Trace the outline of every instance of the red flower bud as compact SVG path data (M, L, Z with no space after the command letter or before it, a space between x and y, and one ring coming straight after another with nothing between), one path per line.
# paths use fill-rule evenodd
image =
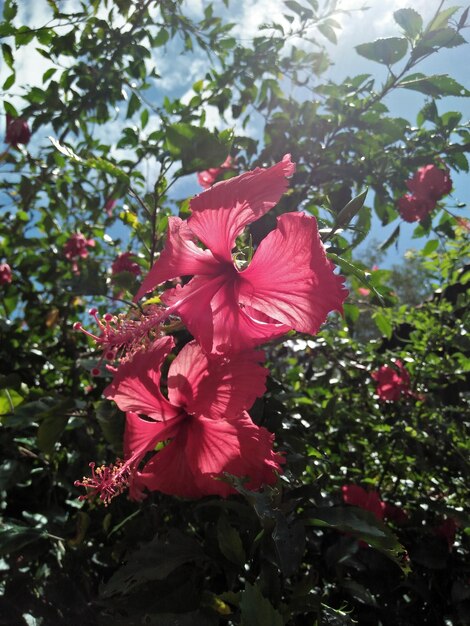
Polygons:
M30 142L31 134L27 121L23 118L13 118L10 114L6 113L6 127L5 142L15 147L19 144L27 145Z

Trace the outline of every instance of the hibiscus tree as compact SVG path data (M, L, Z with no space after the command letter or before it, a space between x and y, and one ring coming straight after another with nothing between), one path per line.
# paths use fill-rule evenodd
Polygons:
M239 353L229 359L218 355L205 355L195 341L187 344L170 365L167 382L168 400L160 389L160 367L175 343L167 336L154 342L149 349L137 353L117 369L112 383L106 388L104 395L116 402L120 409L127 412L124 444L125 462L93 472L93 478L76 483L90 488L106 502L122 490L123 482L129 483L131 497L141 499L145 489L183 497L197 498L206 495L226 496L236 491L224 478L225 473L247 479L247 488L258 489L264 484L274 484L283 458L272 450L274 436L269 431L254 424L246 411L264 391L267 371L260 363L264 357L262 352ZM140 468L143 457L153 451L154 455ZM157 444L164 445L155 453Z
M165 248L149 272L136 296L136 300L166 281L185 276L193 276L187 284L166 290L161 299L173 311L177 312L204 351L222 353L244 350L284 334L291 329L312 334L316 333L330 311L341 310L346 294L342 277L334 274L334 266L327 258L318 233L316 219L299 212L286 213L277 218L277 226L260 244L247 268L238 267L232 255L236 239L248 225L268 212L278 201L288 186L287 178L296 170L289 154L282 161L267 169L259 168L215 185L191 200L190 207L192 214L186 222L175 216L169 218L168 236Z

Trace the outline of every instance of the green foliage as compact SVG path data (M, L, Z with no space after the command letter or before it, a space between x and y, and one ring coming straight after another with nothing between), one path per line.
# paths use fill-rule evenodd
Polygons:
M383 225L398 220L382 250L398 242L403 229L395 207L409 177L421 166L442 161L456 172L468 172L469 128L461 113L446 109L446 96L469 97L470 91L449 75L425 74L420 62L462 44L469 10L441 6L428 23L411 7L394 12L398 35L357 46L358 54L383 66L384 83L367 72L335 82L324 77L331 64L325 46L342 40L336 2L286 0L283 22L265 25L253 40L235 37L229 11L208 2L197 19L180 0L99 0L74 6L52 0L40 3L51 17L44 24L24 25L18 19L19 2L5 0L0 31L6 76L2 88L3 111L14 117L23 116L34 132L29 145L7 146L0 163L0 261L12 267L12 283L0 285L0 487L3 499L0 533L2 621L9 624L223 625L384 624L466 624L470 595L468 491L469 409L468 229L448 197L413 232L424 244L399 267L371 269L381 256L371 244L369 258L358 261L356 248L368 235L374 217ZM100 396L110 376L93 344L72 328L78 320L98 335L85 311L93 305L117 315L128 311L140 280L130 273L114 275L110 267L117 254L132 250L144 273L162 250L169 214L188 216L189 173L219 166L231 153L236 173L277 161L289 151L298 167L282 202L251 229L251 254L280 213L301 209L317 217L329 256L347 278L350 293L343 318L333 316L316 337L292 337L265 347L273 372L266 395L251 408L252 419L275 434L277 446L285 455L285 471L277 485L255 494L231 477L239 495L191 502L155 493L139 504L120 497L106 507L80 501L74 482L87 472L89 461L112 462L122 454L123 415ZM350 483L379 491L381 499L406 510L406 521L382 520L342 502L341 487ZM410 375L410 393L395 402L380 401L370 374L400 358ZM416 121L394 116L383 100L399 88L415 91L424 100ZM186 63L195 58L202 68L186 98L167 86L181 53ZM46 67L34 85L21 85L17 57L28 45L37 49ZM63 247L77 231L96 243L74 268ZM441 527L445 519L455 521L456 541L446 540ZM180 347L188 338L175 321L175 336ZM219 115L215 131L207 123L211 112Z

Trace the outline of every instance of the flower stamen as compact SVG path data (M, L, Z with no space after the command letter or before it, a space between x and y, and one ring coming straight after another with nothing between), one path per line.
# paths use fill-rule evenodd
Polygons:
M130 461L126 462L117 459L115 464L105 465L96 468L95 462L90 462L89 466L92 474L91 477L85 477L80 481L78 480L73 483L77 487L85 487L88 492L84 495L80 495L78 499L81 501L97 497L107 507L113 498L123 493L128 487L131 474Z

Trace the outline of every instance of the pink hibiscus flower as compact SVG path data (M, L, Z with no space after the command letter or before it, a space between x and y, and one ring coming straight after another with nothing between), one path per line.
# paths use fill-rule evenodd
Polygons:
M95 246L95 241L92 239L87 239L82 233L73 233L64 245L63 249L65 257L72 262L72 271L77 274L79 274L78 260L81 258L87 258L89 253L88 248Z
M12 281L12 272L10 267L9 264L5 263L1 263L0 266L0 285L10 284Z
M104 208L110 218L111 214L112 215L113 210L117 204L117 200L111 197L110 197L108 198L107 198L105 203Z
M246 411L264 391L267 370L259 364L265 358L262 352L240 353L229 359L219 356L206 356L195 342L188 343L171 363L168 375L168 400L162 393L160 387L160 367L174 344L173 339L168 336L155 341L148 350L139 352L117 369L113 382L105 390L104 395L116 402L120 409L127 412L124 443L125 461L110 468L100 468L100 474L77 484L90 488L106 502L122 490L123 483L129 482L131 498L142 499L144 489L185 497L196 498L208 495L226 496L236 492L229 483L222 480L225 473L248 479L247 488L257 489L264 484L274 484L283 458L272 450L274 436L265 429L254 424ZM146 454L155 450L156 444L167 442L140 470L139 465Z
M436 206L435 200L426 196L416 196L412 194L406 194L397 200L397 204L400 215L406 222L410 222L420 221L433 211Z
M436 201L440 200L444 196L450 193L452 189L452 181L447 168L444 170L432 164L419 168L410 180L406 182L408 188L416 197L428 197Z
M136 256L131 252L126 252L121 254L116 257L112 264L111 269L113 275L118 274L124 272L128 272L133 274L137 276L141 274L141 269L137 262L132 259Z
M447 167L445 170L431 164L422 167L418 169L411 179L405 183L411 194L406 194L397 200L397 204L401 217L408 222L420 221L433 211L438 201L452 190L452 182Z
M180 316L190 331L206 352L240 351L280 336L291 329L315 335L331 310L342 311L342 304L348 292L343 285L343 277L334 274L334 265L328 260L318 233L316 220L300 212L286 213L277 218L277 226L260 244L248 266L240 270L232 256L235 240L249 224L262 216L275 205L287 187L287 177L293 174L295 167L287 154L281 162L267 169L259 168L216 185L192 199L190 206L192 213L186 223L177 217L169 217L168 239L165 248L145 279L136 296L136 300L162 283L183 276L193 276L188 284L164 291L161 300ZM204 245L205 249L196 244L197 239Z
M404 395L413 395L410 389L410 377L408 372L400 360L394 360L394 367L385 365L381 367L375 372L371 374L372 378L377 382L377 393L380 399L386 401L398 401Z
M233 161L231 156L229 155L223 163L219 167L215 168L210 168L204 171L198 172L197 177L199 184L205 189L209 188L215 183L217 179L224 171L232 168Z

